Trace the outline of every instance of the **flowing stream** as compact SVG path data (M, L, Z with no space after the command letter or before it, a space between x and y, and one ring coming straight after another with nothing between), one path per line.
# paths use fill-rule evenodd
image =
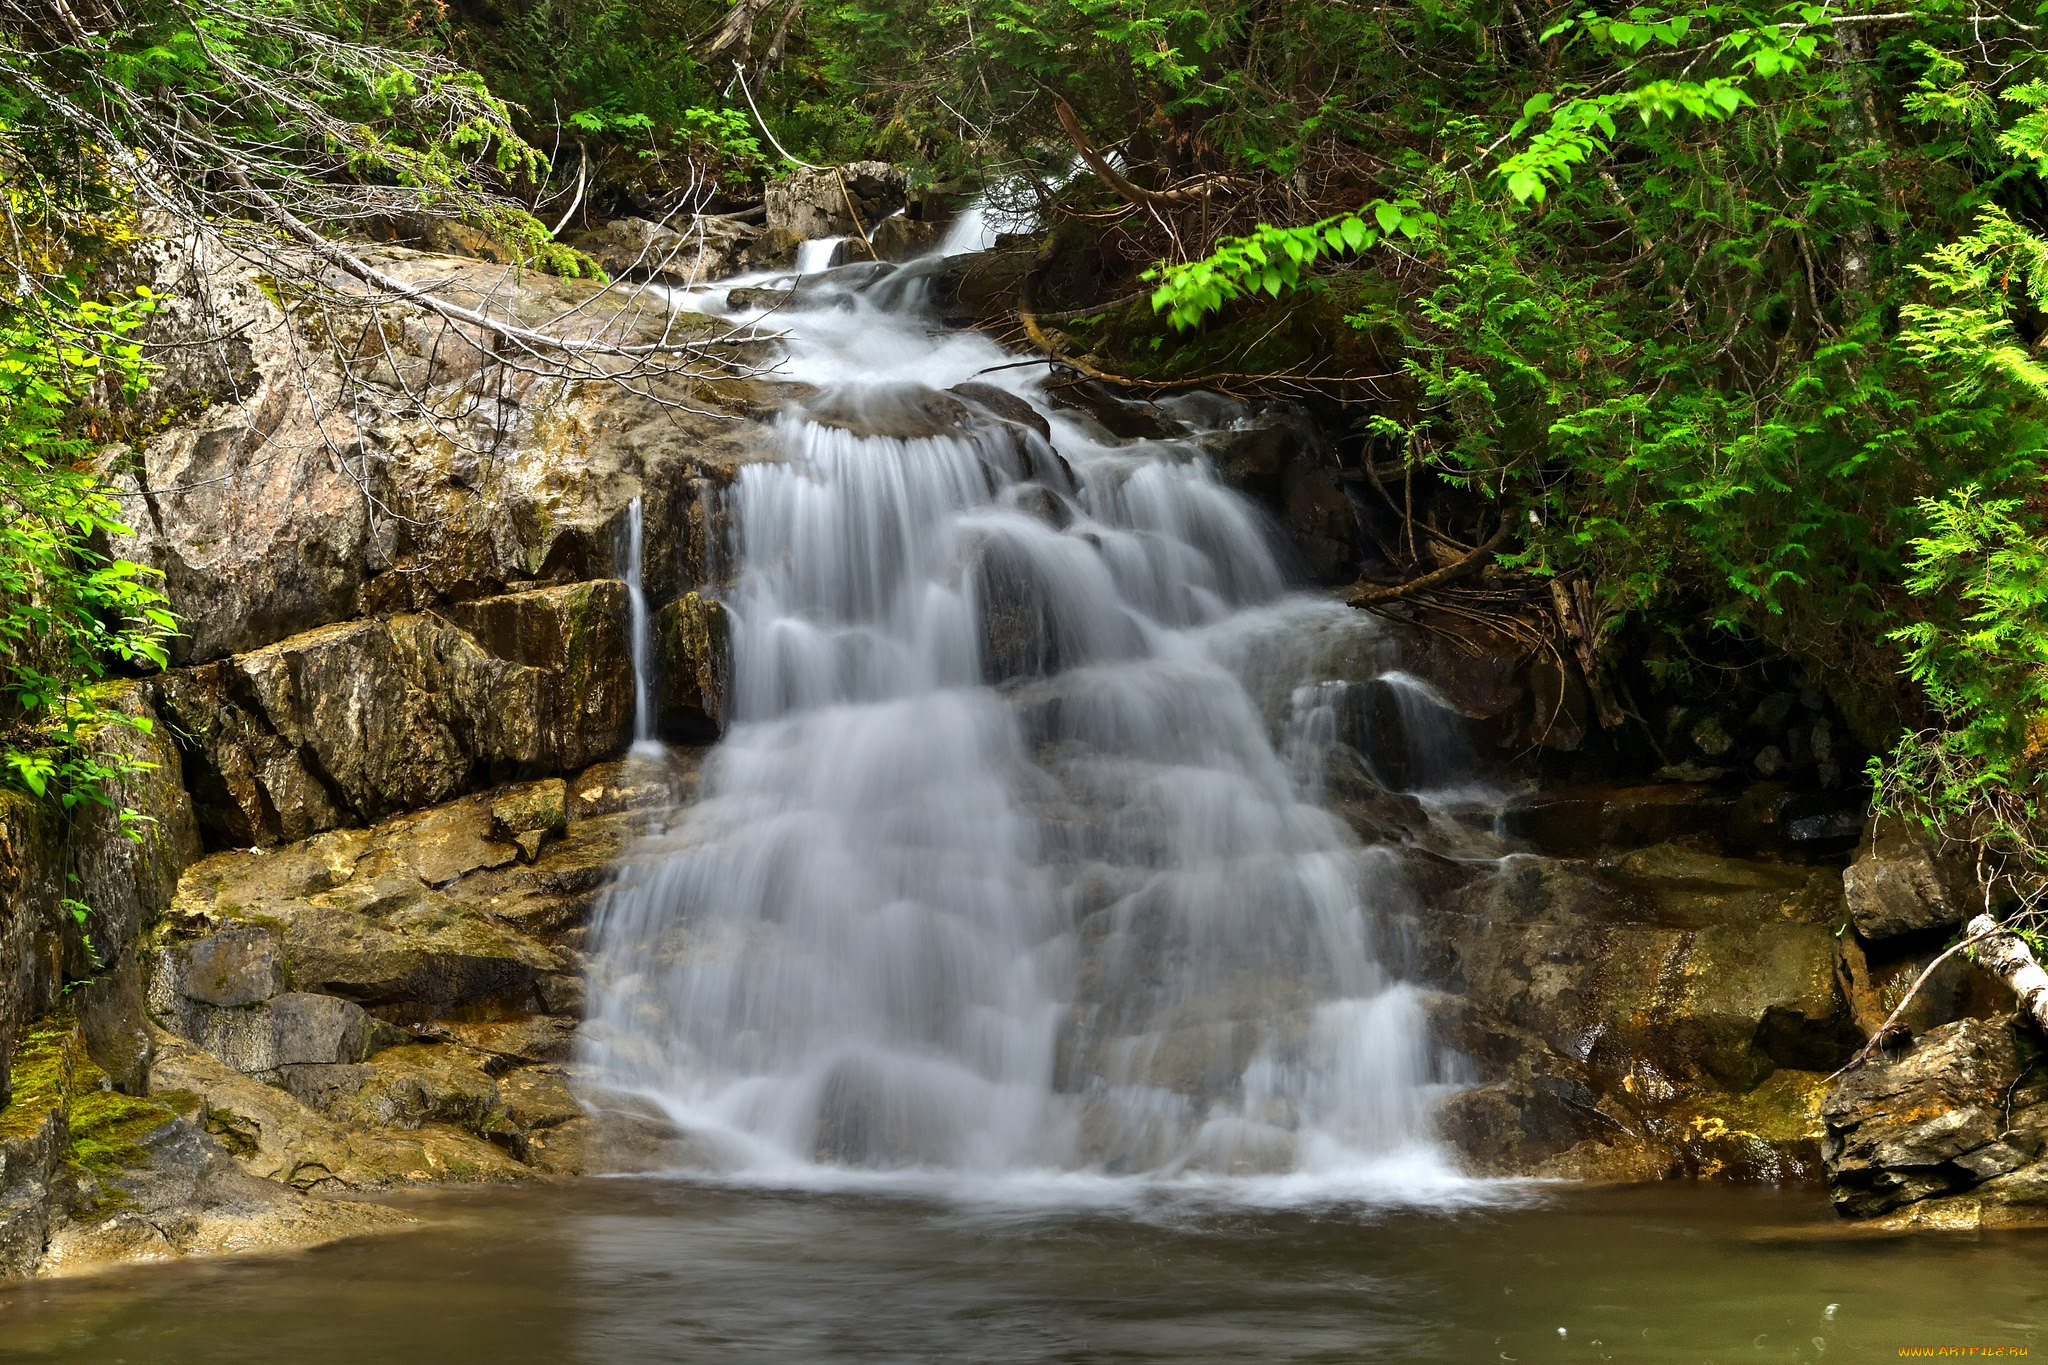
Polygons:
M1283 756L1242 663L1306 632L1370 629L1339 607L1291 595L1263 514L1223 485L1192 439L1121 441L1046 396L1044 367L1019 364L982 335L939 328L922 306L930 265L810 274L763 325L786 331L784 375L813 393L781 419L785 460L746 466L729 495L730 728L708 765L704 797L610 895L598 919L585 1058L608 1085L650 1098L701 1142L705 1166L743 1177L798 1184L910 1175L1021 1189L1142 1179L1234 1182L1246 1195L1438 1200L1465 1188L1432 1140L1430 1109L1456 1070L1427 1043L1419 996L1381 961L1382 925L1411 895L1390 853L1360 844ZM1214 402L1184 405L1189 434L1243 417ZM722 313L724 292L745 279L681 297L682 306Z

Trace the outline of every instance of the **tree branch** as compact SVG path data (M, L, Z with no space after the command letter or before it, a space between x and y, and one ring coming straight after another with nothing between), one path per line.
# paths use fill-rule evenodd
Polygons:
M1506 539L1511 523L1504 519L1500 526L1488 540L1457 560L1409 582L1389 587L1357 587L1346 597L1347 604L1354 607L1365 607L1388 601L1410 597L1430 589L1466 576L1483 566L1484 562Z

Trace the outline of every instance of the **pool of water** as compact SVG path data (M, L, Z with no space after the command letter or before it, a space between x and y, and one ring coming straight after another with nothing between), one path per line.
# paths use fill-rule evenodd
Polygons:
M1815 1192L1659 1187L1537 1190L1511 1205L1431 1212L1336 1207L1261 1209L1153 1196L1117 1207L995 1206L896 1194L772 1192L641 1179L421 1199L422 1228L296 1255L175 1264L0 1289L0 1360L66 1362L620 1362L1573 1361L1772 1362L1898 1359L1902 1347L2040 1347L2048 1310L2048 1235L1844 1237Z

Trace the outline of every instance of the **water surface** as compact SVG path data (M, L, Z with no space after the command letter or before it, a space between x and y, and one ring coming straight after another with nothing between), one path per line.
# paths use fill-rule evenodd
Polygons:
M293 1255L143 1267L93 1279L25 1284L0 1292L0 1360L52 1362L494 1362L959 1362L1488 1361L1805 1362L1898 1359L1900 1346L2044 1346L2039 1326L2048 1318L2048 1237L2020 1233L1846 1240L1817 1193L1668 1186L1596 1190L1546 1189L1522 1205L1456 1211L1201 1207L1197 1195L1149 1193L1101 1208L1002 1206L900 1196L775 1192L664 1181L596 1180L557 1187L428 1197L415 1205L437 1220L425 1229Z

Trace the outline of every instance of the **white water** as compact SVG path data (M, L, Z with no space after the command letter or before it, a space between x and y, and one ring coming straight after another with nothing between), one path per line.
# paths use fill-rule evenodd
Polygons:
M643 511L641 498L637 496L630 501L628 510L626 584L629 596L629 641L635 688L633 741L636 749L651 743L653 735L649 673L651 653L651 627L643 583Z
M807 1184L913 1180L997 1198L1098 1199L1138 1185L1223 1186L1243 1198L1439 1199L1464 1188L1431 1139L1429 1111L1444 1088L1416 991L1393 980L1374 951L1381 920L1411 896L1391 851L1362 846L1289 771L1230 659L1262 636L1367 628L1342 608L1288 596L1262 518L1182 442L1119 442L1043 399L1043 378L977 334L937 331L912 308L879 312L876 291L784 313L787 378L820 388L813 412L784 416L785 462L747 465L730 494L731 729L707 766L706 795L607 898L598 920L585 1058L608 1085L649 1096L704 1143L708 1161L736 1178ZM999 385L1049 418L1052 441L976 410L908 435L931 391L971 380ZM682 304L717 312L729 282Z
M798 275L807 275L821 272L833 264L833 259L847 238L843 236L822 237L799 242L794 269ZM724 288L732 287L728 281Z

